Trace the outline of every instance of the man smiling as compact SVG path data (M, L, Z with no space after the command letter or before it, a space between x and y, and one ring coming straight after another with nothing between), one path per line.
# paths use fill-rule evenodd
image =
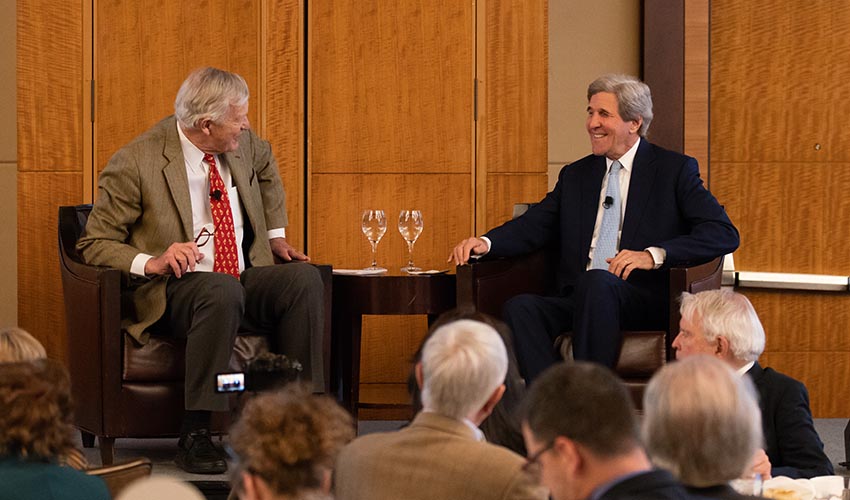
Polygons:
M559 358L552 341L564 331L573 331L573 351L576 359L595 361L614 368L621 345L621 329L664 329L668 316L668 269L673 266L705 262L735 250L739 243L739 234L718 202L703 186L696 159L650 144L645 138L653 116L650 88L632 76L605 75L589 85L586 125L593 153L561 169L556 187L522 216L477 237L465 239L454 248L449 259L464 265L472 255L506 257L529 253L546 246L557 246L561 252L556 271L558 291L554 296L518 295L507 302L502 314L512 330L519 368L528 383Z

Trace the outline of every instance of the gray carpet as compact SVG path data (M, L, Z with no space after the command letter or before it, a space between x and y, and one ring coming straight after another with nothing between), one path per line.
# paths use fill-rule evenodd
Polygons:
M153 474L158 474L172 476L191 482L228 482L228 474L218 475L198 475L186 473L177 467L173 461L176 450L176 439L118 439L115 444L115 457L117 462L140 456L148 457L153 462ZM850 477L850 471L837 463L845 461L844 436L844 428L847 423L847 419L815 419L815 425L818 432L825 445L825 452L834 465L836 474ZM359 434L365 434L398 429L405 422L395 421L360 421L359 426ZM84 451L89 462L95 465L100 464L99 450L95 447Z

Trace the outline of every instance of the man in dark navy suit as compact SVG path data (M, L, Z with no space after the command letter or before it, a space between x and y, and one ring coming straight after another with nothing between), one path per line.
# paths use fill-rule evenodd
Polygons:
M564 167L554 189L522 216L487 232L484 236L465 239L454 248L449 259L461 266L472 256L508 257L528 253L553 244L561 250L557 271L558 292L555 296L519 295L507 302L502 315L512 329L519 369L528 382L559 359L552 342L563 331L572 331L574 358L598 362L613 368L617 362L622 338L621 329L664 329L668 318L668 269L673 266L705 262L735 250L739 243L739 234L718 202L703 186L696 159L649 144L645 137L652 118L652 101L649 87L632 76L605 75L589 85L586 125L593 154Z
M676 352L676 358L680 359L699 354L707 354L721 359L742 375L746 374L751 378L758 392L765 449L758 451L753 461L753 472L766 477L783 475L794 478L808 478L835 473L832 464L824 452L822 442L814 426L807 389L803 383L770 368L764 368L757 362L765 347L765 334L764 329L751 303L744 295L727 290L711 290L682 296L680 330L672 345Z
M526 469L536 469L542 484L548 488L554 500L590 499L595 500L672 500L698 498L687 493L682 485L667 471L653 468L641 444L632 400L625 386L609 369L592 363L578 362L554 366L545 371L530 387L522 412L522 431L529 457Z

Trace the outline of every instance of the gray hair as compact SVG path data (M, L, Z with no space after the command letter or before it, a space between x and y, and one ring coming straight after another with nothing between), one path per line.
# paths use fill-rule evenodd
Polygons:
M501 338L494 328L481 322L470 320L458 320L438 328L425 343L422 352L422 367L423 377L422 400L424 408L453 418L460 419L481 408L496 389L504 382L508 365L506 348Z
M618 102L618 113L624 121L643 119L639 130L640 137L645 137L653 117L651 92L648 86L635 77L621 74L607 74L596 79L589 86L587 92L588 102L596 93L605 92L614 94Z
M763 443L761 415L754 386L749 377L738 374L726 363L710 355L697 355L667 365L653 376L644 394L643 432L648 454L655 465L668 470L686 484L695 487L704 487L722 484L742 476L750 465L755 452Z
M193 71L182 84L177 94L174 105L176 117L185 128L196 128L199 122L206 119L217 121L227 114L231 105L242 106L248 102L249 96L249 89L244 79L240 75L211 67L205 67Z
M691 294L686 292L682 294L680 311L683 318L690 322L701 324L705 341L714 342L718 336L724 336L728 341L733 355L739 360L747 362L756 361L764 350L765 344L765 334L764 329L751 303L744 295L728 290L720 289Z

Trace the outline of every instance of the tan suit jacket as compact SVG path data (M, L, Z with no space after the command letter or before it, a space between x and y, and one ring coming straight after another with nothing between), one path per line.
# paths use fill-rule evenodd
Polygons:
M78 242L77 249L88 263L121 269L125 275L133 309L123 314L122 327L139 341L146 343L149 335L145 330L162 316L166 307L165 285L168 277L163 276L152 279L133 277L128 273L133 260L139 252L159 256L174 242L185 242L194 240L192 213L186 169L175 118L171 116L164 119L114 154L99 177L98 196L88 220L85 233ZM267 237L268 228L285 227L288 222L285 207L285 195L270 145L249 130L241 135L239 149L219 156L220 160L229 166L245 216L255 236L246 257L246 266L272 265L274 260Z
M434 413L420 412L409 427L395 432L372 434L358 438L344 448L338 458L335 470L335 499L340 500L417 500L450 499L455 500L548 499L547 492L521 469L526 459L505 448L476 440L473 431L465 423Z

